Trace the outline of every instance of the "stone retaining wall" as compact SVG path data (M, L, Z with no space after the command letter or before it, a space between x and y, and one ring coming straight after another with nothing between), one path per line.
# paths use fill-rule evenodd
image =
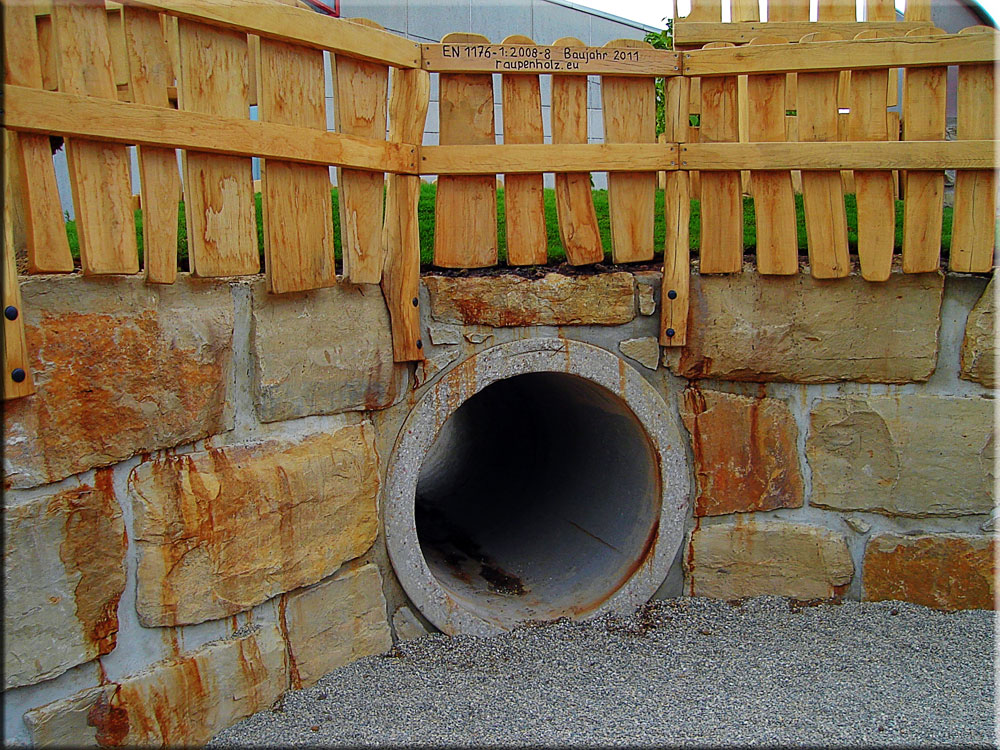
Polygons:
M751 271L728 277L693 276L689 345L680 351L657 346L660 275L651 271L532 279L510 276L426 276L419 298L427 359L418 365L393 365L387 313L379 287L347 285L278 299L266 293L263 281L201 281L184 276L174 286L147 286L139 279L30 278L21 283L36 395L4 404L5 738L17 742L118 745L196 743L350 660L380 651L429 627L407 600L388 562L380 515L385 468L403 420L431 382L466 358L496 344L542 335L584 341L619 355L659 390L684 436L693 486L684 546L658 595L705 595L730 599L770 593L802 599L900 599L940 608L994 607L994 308L992 284L980 276L896 275L886 283L760 277Z

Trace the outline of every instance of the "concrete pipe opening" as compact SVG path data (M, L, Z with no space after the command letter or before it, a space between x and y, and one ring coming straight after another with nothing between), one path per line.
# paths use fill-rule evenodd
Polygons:
M409 416L391 460L387 492L386 529L390 558L406 591L431 622L446 632L491 633L528 621L586 617L608 609L625 610L649 599L663 580L679 544L688 482L673 424L658 393L624 361L598 348L559 339L522 342L492 348L458 366L435 384Z

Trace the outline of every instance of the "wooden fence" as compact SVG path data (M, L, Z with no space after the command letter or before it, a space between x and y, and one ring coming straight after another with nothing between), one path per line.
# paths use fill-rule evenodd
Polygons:
M417 304L420 260L417 215L420 175L438 175L433 264L456 269L497 264L496 177L504 174L508 264L527 265L547 262L542 174L554 172L559 231L570 264L590 264L604 257L588 173L608 171L612 259L617 263L651 261L657 172L666 173L664 275L661 342L683 346L688 316L690 198L701 200L700 273L733 273L743 270L741 169L756 203L758 272L769 274L799 273L792 174L800 171L807 226L810 274L821 279L845 276L850 270L841 172L850 169L859 204L859 252L862 274L872 282L886 279L893 260L894 170L902 170L905 202L902 265L907 273L939 269L944 169L958 169L950 264L955 271L988 271L992 266L995 211L992 32L945 35L929 28L865 29L858 39L834 39L832 31L812 32L796 45L772 34L740 47L725 42L697 50L665 51L625 39L595 49L569 37L547 46L516 36L494 45L480 35L450 34L439 44L418 45L364 22L327 18L290 6L181 0L131 0L124 6L56 2L49 16L21 3L5 5L6 127L20 182L18 205L23 208L29 273L72 271L48 135L65 136L84 274L133 274L140 271L133 226L129 146L137 146L143 215L144 273L152 283L172 283L177 269L177 201L182 187L175 149L181 149L191 273L208 278L259 273L250 157L261 157L265 263L269 290L279 294L336 285L328 166L338 166L344 281L381 284L391 313L395 359L404 361L422 358ZM5 396L31 393L19 317L5 320ZM959 141L944 142L946 70L958 64ZM605 143L588 143L587 76L600 77ZM440 146L421 146L432 74L439 77ZM326 129L324 50L331 52L337 132ZM903 68L903 137L897 142L890 79ZM655 80L666 81L666 138L656 142ZM540 91L540 76L551 76L551 143L545 143ZM495 143L493 75L500 75L505 143ZM4 306L20 309L15 275L6 273ZM5 263L13 268L11 222L7 220ZM697 140L691 137L693 109L699 116Z

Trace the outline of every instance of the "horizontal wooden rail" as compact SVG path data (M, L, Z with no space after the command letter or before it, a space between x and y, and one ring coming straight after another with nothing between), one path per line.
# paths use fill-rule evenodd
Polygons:
M265 157L287 161L340 166L372 171L414 174L417 167L417 146L410 144L392 143L319 130L127 103L15 86L5 86L5 126L13 130L75 136L104 141L185 149L211 153Z
M677 169L677 144L519 144L504 145L425 146L420 149L419 174L471 175L504 173L509 174L525 174L551 172L562 173L603 171L626 172L645 172Z
M344 20L319 15L312 11L280 4L267 5L242 3L237 0L125 0L125 4L157 10L175 16L226 28L234 29L294 44L328 50L357 58L386 63L401 68L415 68L420 66L420 48L418 44L397 35Z
M790 45L753 45L734 48L704 49L682 53L683 73L692 76L711 76L816 71L850 70L897 67L921 67L993 62L995 58L995 34L984 33L910 37L898 39L874 39L813 42Z
M860 32L874 30L902 37L910 30L930 26L930 22L915 22L911 21L897 22L888 21L876 22L810 22L806 21L784 22L703 22L680 19L674 23L674 43L676 48L698 46L713 42L745 43L758 36L772 35L790 39L798 39L813 32L832 32L851 38Z
M839 170L862 169L869 170L890 169L927 170L954 169L992 169L997 163L995 151L996 142L989 140L968 140L964 141L928 141L785 143L680 143L680 168L687 170L712 171L740 169L759 170Z
M429 72L464 73L501 73L642 76L672 76L680 74L679 53L657 49L559 46L515 44L465 44L421 44L422 67Z

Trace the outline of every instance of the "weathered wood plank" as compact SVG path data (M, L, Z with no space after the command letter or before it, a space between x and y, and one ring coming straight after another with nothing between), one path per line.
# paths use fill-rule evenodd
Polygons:
M3 283L2 304L4 309L2 350L3 370L2 397L6 400L30 395L35 392L33 377L28 361L28 354L24 326L24 320L19 281L16 265L13 228L13 196L9 193L9 183L5 188L4 196L3 259ZM12 308L13 312L8 315L6 311ZM10 9L5 6L5 12Z
M555 174L555 195L560 236L569 264L578 265L600 262L604 256L590 182L590 173L562 173ZM552 145L588 143L587 76L560 76L552 79L551 105ZM583 47L583 42L570 36L555 41L558 46Z
M761 274L794 274L798 272L797 231L794 198L790 171L761 170L751 172L751 190L754 200L757 234L757 267ZM786 107L785 96L786 78L784 74L748 75L747 87L749 140L753 142L784 142L786 134L785 115ZM750 44L782 44L788 41L780 37L759 37Z
M277 294L328 287L337 284L331 211L331 186L328 168L266 159L261 162L261 187L264 231L265 267L270 291ZM261 38L258 50L258 111L260 120L320 130L326 129L324 71L322 51Z
M535 45L530 52L520 47L524 42L508 41L509 37L500 44L453 43L447 44L421 44L422 67L430 72L465 73L495 73L550 74L556 77L564 75L658 76L659 77L680 75L678 52L649 48L613 51L603 48L571 44Z
M506 228L507 256L509 265L544 265L547 261L547 235L545 219L543 174L524 174L506 174L504 192ZM505 144L544 144L544 135L541 108L540 82L538 75L503 73L501 84ZM504 48L520 47L526 50L533 49L533 40L523 35L514 35L504 38Z
M632 173L610 172L608 176L608 197L611 228L612 256L615 263L650 260L653 256L653 226L655 206L656 172ZM614 76L602 76L601 87L605 141L609 143L655 143L655 85L652 79L636 79ZM610 50L628 50L650 47L647 43L634 40L619 39L607 43L605 47Z
M855 170L854 176L858 221L858 251L862 277L870 281L886 281L890 275L893 255L895 216L892 173L888 171ZM848 127L848 139L858 141L886 142L889 138L887 113L888 99L889 69L857 71L853 72L849 104ZM863 32L870 36L878 32Z
M384 232L386 255L382 287L389 311L392 329L394 360L398 362L419 360L424 358L420 327L419 303L420 251L418 208L420 193L420 178L412 175L389 174L388 178ZM418 69L394 69L389 110L390 126L389 139L394 142L419 143L423 132L429 101L430 74Z
M129 0L130 4L159 10L181 18L210 24L214 26L256 35L290 43L322 49L356 58L407 68L420 67L420 48L418 44L398 35L373 27L356 24L348 20L317 15L314 11L275 3L254 3L250 8L246 2L220 2L216 0Z
M8 198L22 206L28 269L31 273L69 272L73 270L73 262L68 243L48 137L44 135L10 133L8 137L13 139L10 150L5 150L5 157L13 155L16 161L9 173L19 189L11 191ZM33 9L28 5L13 3L4 5L4 25L5 83L36 88L43 88L43 76Z
M667 346L685 346L689 306L690 262L689 230L691 195L689 173L685 171L666 172L665 183L665 231L664 264L661 293L660 344ZM669 141L684 142L688 139L689 121L688 112L690 99L689 92L690 78L667 80L665 90L665 135Z
M251 162L248 158L221 156L188 150L184 155L185 201L191 271L197 276L214 277L257 273L260 269L256 238ZM182 19L179 24L180 61L179 104L182 110L242 119L249 118L249 78L246 34L207 26Z
M147 281L153 283L174 283L177 272L178 210L181 188L176 152L172 149L138 146L141 203L143 214L143 262ZM123 10L123 30L133 102L162 107L169 107L168 87L172 81L169 56L159 13L127 6Z
M309 164L340 165L377 171L385 170L413 174L417 173L416 150L414 144L395 144L337 133L217 115L108 101L86 97L8 85L5 89L5 125L12 130L43 133L54 132L114 142L187 149L210 154L257 156Z
M993 170L958 171L956 175L950 266L951 270L961 272L989 272L993 266L996 219L996 176ZM958 118L957 139L995 139L995 104L994 65L978 65L960 66L958 72L957 110ZM993 30L986 27L973 27L960 32L964 34L988 33Z
M850 267L846 217L841 176L837 171L802 170L804 212L806 224L810 273L815 278L838 278L849 275ZM838 90L839 74L835 72L798 73L798 124L800 141L817 143L835 141L838 136ZM828 41L831 35L818 34L805 37L800 44L807 47L813 42Z
M353 283L379 283L384 265L384 248L382 243L384 174L341 168L338 172L338 186L344 277ZM339 132L379 140L386 140L386 112L388 89L388 65L335 54L333 62L336 105L335 109L336 127ZM380 25L366 19L352 19L354 23L380 30Z
M472 177L440 175L437 182L435 213L434 264L442 267L465 268L494 266L498 260L496 197L496 173ZM442 145L495 144L493 82L490 74L440 74L439 79L439 138ZM487 38L479 34L451 33L443 38L442 43L473 44L489 43Z
M904 204L902 261L904 273L930 272L939 270L944 204L944 172L908 172L904 173ZM904 139L925 141L944 140L946 135L946 96L947 66L929 68L907 69L904 74L903 122ZM928 28L910 32L907 38L933 37L944 33L939 30ZM981 35L987 40L993 35Z
M742 268L743 245L742 200L739 171L703 172L700 177L701 187L700 200L701 220L700 273L738 273ZM701 104L700 139L702 143L738 142L738 83L736 75L701 79ZM732 47L727 43L713 43L709 48L725 46Z
M130 157L127 148L122 145L67 138L65 148L74 203L82 269L85 274L129 274L138 272L139 264L131 197ZM74 94L117 101L117 92L113 77L106 11L100 6L56 3L53 7L53 28L59 55L59 90Z
M446 175L491 175L501 171L511 174L527 174L549 172L566 172L587 173L594 171L641 172L676 169L676 147L672 144L539 144L459 146L425 146L420 149L420 173Z

